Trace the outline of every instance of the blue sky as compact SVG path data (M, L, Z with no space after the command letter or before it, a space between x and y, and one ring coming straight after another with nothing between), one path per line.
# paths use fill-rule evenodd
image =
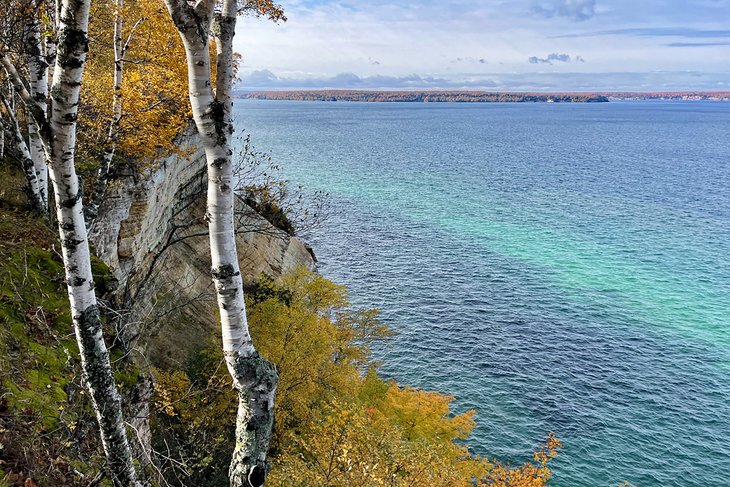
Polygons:
M279 25L253 18L240 19L235 40L237 50L244 55L240 87L247 89L343 88L350 89L474 89L524 91L591 91L730 90L730 0L594 0L432 1L380 0L360 1L294 0L281 2L290 20Z

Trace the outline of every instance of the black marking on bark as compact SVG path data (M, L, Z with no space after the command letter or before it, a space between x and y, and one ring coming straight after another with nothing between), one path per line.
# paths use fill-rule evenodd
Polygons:
M70 69L78 69L83 67L84 62L72 53L67 54L64 49L59 49L59 59L62 61L58 62L65 68Z
M179 32L183 33L183 34L187 32L190 26L187 25L182 19L178 18L178 16L174 14L173 13L173 18L175 27L177 28Z
M225 158L215 158L211 164L211 166L212 166L219 170L223 167L223 165L227 163L227 159Z
M225 121L225 114L226 108L225 104L217 100L213 100L208 107L208 112L215 128L215 132L218 145L225 146L228 138L227 133L227 125Z
M59 206L62 208L70 209L72 208L78 203L82 196L81 190L79 190L76 194L70 198L64 199L60 201Z
M74 287L78 287L82 285L87 281L83 278L79 276L76 276L71 279L70 280L69 285L73 286Z
M83 358L83 375L96 412L104 444L108 467L114 487L127 487L137 485L122 415L122 407L110 363L108 352L102 338L102 324L98 307L94 304L74 316L73 320L80 351Z
M39 39L34 34L29 40L30 43L27 46L28 53L31 57L36 58L41 58L41 52L39 46ZM29 27L33 30L37 28L37 25L32 25Z
M62 240L62 246L67 249L72 251L76 249L77 246L83 242L83 240L80 240L71 238L67 238Z
M198 36L203 46L207 46L209 37L209 26L210 28L209 17L206 15L199 15L194 12L193 16L195 21L198 33Z
M232 278L232 277L240 275L240 272L235 271L234 266L230 264L225 264L213 269L212 267L211 272L214 278L218 280L223 280Z
M266 478L266 473L265 469L261 468L256 465L251 467L247 480L250 486L253 487L259 487L263 486Z
M215 36L225 40L231 40L235 34L235 26L236 18L229 16L224 16L221 14L215 14L214 19L215 19L212 26L212 31Z
M52 98L57 99L61 94L61 90L60 85L54 84L51 87L50 93Z
M84 53L88 52L88 40L86 31L78 29L66 28L59 34L59 48L57 54L57 60L59 65L65 68L72 69L77 69L83 67L84 62L81 58L80 53Z

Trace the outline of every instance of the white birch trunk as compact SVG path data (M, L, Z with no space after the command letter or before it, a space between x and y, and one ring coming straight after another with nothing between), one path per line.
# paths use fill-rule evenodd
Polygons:
M87 35L89 8L89 0L62 0L59 21L59 40L53 79L50 131L53 135L48 152L50 174L54 189L71 309L85 376L100 427L102 440L114 486L126 487L138 485L123 420L121 402L110 365L109 356L102 334L102 325L96 299L90 261L90 254L78 177L75 172L76 120L82 76L88 43Z
M216 290L221 322L223 349L229 371L239 395L239 402L236 426L236 442L229 472L231 487L262 486L269 468L266 458L273 425L273 408L278 375L273 364L260 357L253 344L248 328L242 282L236 246L234 219L234 203L231 138L233 131L231 89L233 77L233 56L232 43L236 21L236 6L234 0L225 0L222 11L213 17L214 2L200 0L193 9L183 0L166 0L169 11L181 34L187 57L190 102L202 145L206 153L208 178L207 209L213 280ZM211 68L208 44L211 21L217 45L217 83L215 96L211 84Z
M37 212L43 214L47 213L47 208L41 195L36 174L30 152L22 133L18 122L12 107L8 101L4 96L0 95L3 104L7 112L14 143L20 159L21 167L25 175L27 188L28 197L33 208Z
M49 122L45 120L39 103L29 93L12 65L8 69L6 56L0 52L0 59L38 126L55 194L56 209L73 324L80 352L85 382L90 394L98 422L111 480L115 487L129 487L142 485L137 482L122 414L121 402L111 369L108 351L104 342L100 314L96 299L90 261L90 254L79 182L75 169L76 123L81 83L88 44L87 32L90 0L61 0L58 18L58 40L51 92L52 108Z
M124 0L116 0L114 23L114 59L112 117L109 128L107 144L102 155L95 185L95 190L91 200L85 209L85 216L89 227L98 214L98 209L104 197L115 153L120 123L122 115L122 88L125 47L123 43L123 16Z
M6 130L4 118L2 114L2 110L0 110L0 158L3 158L5 155L5 132Z
M49 199L48 196L48 168L45 160L45 156L40 138L39 129L33 118L29 117L28 123L29 143L29 152L33 165L35 176L37 180L38 190L43 205L42 206L44 212L48 212Z
M57 41L55 36L45 37L46 59L47 68L46 72L46 76L48 84L46 89L49 90L53 81L53 72L56 61L57 45ZM57 29L57 26L58 25L54 24L54 33Z
M45 57L45 44L41 36L39 20L34 18L29 24L26 38L28 51L28 65L30 94L46 118L47 111L48 85L48 64ZM43 202L43 210L48 211L48 171L38 126L33 116L28 118L29 149L36 176L40 196Z

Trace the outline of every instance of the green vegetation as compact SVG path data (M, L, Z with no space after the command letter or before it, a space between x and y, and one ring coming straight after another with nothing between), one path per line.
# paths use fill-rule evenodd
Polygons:
M247 191L243 197L243 201L260 215L264 217L270 224L279 229L282 230L290 235L294 235L296 230L294 225L285 212L269 193L264 191Z
M101 471L104 461L95 419L81 377L78 349L72 329L62 261L59 254L60 244L47 223L24 211L25 200L16 188L22 187L23 179L5 165L0 164L3 175L0 193L0 369L0 485L86 485ZM110 282L109 269L96 258L93 265L97 289L105 290ZM120 380L128 386L133 384L138 372L134 366L119 363L116 370Z
M301 270L276 281L264 275L246 291L251 332L262 354L277 365L280 376L276 405L276 422L270 458L273 465L267 486L403 486L410 485L451 486L540 487L550 478L548 463L560 445L552 436L531 462L513 470L470 454L465 442L475 424L472 411L456 415L449 410L453 397L406 387L379 378L370 349L393 333L379 320L377 310L351 309L345 288L315 274ZM72 485L110 485L102 475L104 460L95 419L82 381L77 346L72 330L59 243L47 224L24 211L25 202L14 189L0 190L0 319L4 325L0 329L0 486ZM152 408L153 448L162 453L154 456L160 470L147 468L153 485L228 485L229 454L232 448L237 401L216 335L210 337L183 369L154 370L156 382ZM119 389L129 392L138 382L140 371L123 359L121 349L111 349ZM108 268L96 259L94 267L97 289L104 290L112 283ZM9 184L15 184L15 172L1 167ZM113 327L107 327L107 343L114 343Z
M546 465L560 445L552 436L545 448L536 454L535 461L511 470L470 454L464 442L475 425L472 411L455 416L449 409L453 397L406 387L381 379L370 359L371 345L387 338L392 332L380 321L376 310L351 310L345 289L320 276L301 270L276 282L264 276L248 293L250 329L262 354L277 365L280 374L274 436L269 458L273 465L267 486L403 486L414 485L447 486L472 486L476 482L496 486L544 486L551 474ZM226 486L227 453L232 447L232 419L225 423L221 418L234 418L237 403L217 340L212 340L184 370L156 370L155 448L173 450L172 457L188 459L184 468L170 461L165 465L166 479L176 485Z

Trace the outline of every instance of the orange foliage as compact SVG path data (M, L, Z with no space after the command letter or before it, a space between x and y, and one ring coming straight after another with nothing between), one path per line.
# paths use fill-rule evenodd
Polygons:
M242 13L259 16L263 16L274 22L285 21L287 20L282 7L270 0L246 0L241 10Z
M149 162L179 150L174 141L192 118L188 95L187 64L179 35L162 0L127 0L121 14L124 20L122 43L129 41L124 60L123 80L121 89L123 110L115 159L127 162ZM114 61L113 31L116 2L109 0L92 3L89 30L90 46L85 70L79 119L79 157L86 163L96 167L99 161L99 156L107 143L112 111ZM282 7L270 0L246 0L240 9L240 14L264 17L275 22L286 21ZM212 77L215 83L215 48L211 40ZM237 68L241 57L237 52L234 60Z
M128 0L122 12L124 20L123 43L130 39L125 57L122 87L122 116L116 157L133 163L166 155L176 150L174 143L176 136L186 127L191 116L187 95L187 72L186 61L179 36L161 0ZM114 61L113 34L115 2L92 2L90 21L90 47L84 76L80 114L79 151L86 162L96 163L107 139L112 110Z
M454 397L400 385L380 378L374 365L369 363L370 345L389 336L388 328L379 322L376 310L351 310L345 289L320 276L301 270L276 282L265 278L247 291L250 327L261 353L278 366L280 380L276 401L274 437L269 457L273 467L266 484L272 487L416 486L469 487L476 485L500 487L544 487L550 476L548 465L560 444L552 435L544 449L535 453L535 461L512 469L471 454L466 443L475 425L473 410L456 415L451 408ZM217 342L203 352L205 366L195 366L192 381L183 371L158 372L157 404L165 448L174 445L197 471L183 485L227 485L226 469L237 400L222 362L220 348ZM230 418L227 425L221 418Z
M557 438L551 432L543 448L533 453L534 462L530 463L526 463L516 468L511 468L496 464L483 484L492 487L544 487L553 474L548 467L548 462L557 455L557 450L563 447Z

